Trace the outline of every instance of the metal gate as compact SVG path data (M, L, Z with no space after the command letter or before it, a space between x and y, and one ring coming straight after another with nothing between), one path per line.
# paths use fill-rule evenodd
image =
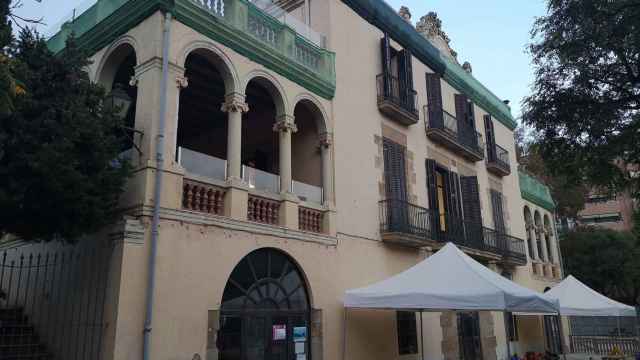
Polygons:
M100 359L102 342L105 325L103 319L110 260L113 247L87 241L75 246L66 245L59 243L50 243L27 245L1 251L0 256L0 358L41 359Z

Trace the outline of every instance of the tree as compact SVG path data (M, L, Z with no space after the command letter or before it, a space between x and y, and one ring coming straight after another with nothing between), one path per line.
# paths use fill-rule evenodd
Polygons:
M572 274L600 293L617 300L629 304L636 305L640 304L640 264L637 260L640 255L640 242L637 237L629 233L618 232L611 230L589 227L580 227L566 234L564 239L560 242L564 263L567 273Z
M519 165L521 169L538 178L550 188L552 197L556 203L556 213L561 218L566 218L575 219L579 211L583 209L585 205L585 199L588 194L588 187L581 183L576 184L570 182L564 174L553 173L543 158L541 149L542 145L534 138L526 138L523 134L524 130L516 130L516 146L518 151Z
M97 231L103 226L113 222L117 214L117 204L129 172L129 165L124 161L115 161L122 148L121 121L115 114L117 110L104 107L105 91L90 81L84 69L89 63L72 36L67 42L65 50L56 56L49 51L45 42L40 36L24 29L16 43L3 51L3 55L11 58L9 73L23 81L28 91L16 95L13 100L13 112L0 115L0 234L9 233L27 240L49 240L57 238L73 241L83 235Z
M640 0L549 0L547 15L537 20L532 31L533 44L529 47L535 68L535 78L532 94L524 100L523 119L525 123L535 128L540 138L541 153L549 170L555 174L562 175L568 183L581 184L586 180L590 185L611 189L629 188L636 198L640 197L639 185L640 179L631 177L624 164L640 164L640 73Z

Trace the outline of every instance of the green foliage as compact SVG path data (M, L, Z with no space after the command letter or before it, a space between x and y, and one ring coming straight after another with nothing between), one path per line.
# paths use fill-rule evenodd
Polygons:
M635 305L640 304L640 263L638 259L640 255L640 242L637 237L630 233L618 232L611 230L589 227L583 227L567 233L560 243L565 266L567 273L575 276L597 291L624 303Z
M572 183L564 174L555 172L550 169L543 158L541 144L535 141L535 139L527 140L522 136L516 136L517 147L520 153L519 160L522 169L538 178L546 184L550 188L552 197L556 203L556 214L562 218L570 218L575 219L579 211L585 208L585 199L588 194L588 187L581 183Z
M540 137L541 152L549 169L555 174L564 176L568 183L580 184L586 179L590 185L607 188L630 188L635 197L640 197L639 179L630 177L623 164L640 164L640 63L640 0L548 0L548 14L536 21L532 34L535 43L529 46L535 68L535 78L532 95L525 99L523 120L534 128Z
M28 91L16 95L13 100L14 112L0 116L0 233L10 233L28 240L47 240L58 238L73 241L81 236L98 230L115 219L117 204L129 172L127 162L114 162L121 149L121 122L112 111L103 108L104 90L90 81L84 69L89 63L71 36L63 53L58 56L52 54L41 37L28 31L22 31L15 45L4 54L12 57L10 72L17 78L21 79Z

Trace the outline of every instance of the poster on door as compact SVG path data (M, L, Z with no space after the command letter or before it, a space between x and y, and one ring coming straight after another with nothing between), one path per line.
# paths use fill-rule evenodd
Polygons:
M277 341L286 340L286 325L284 324L277 324L272 326L272 337L273 341Z

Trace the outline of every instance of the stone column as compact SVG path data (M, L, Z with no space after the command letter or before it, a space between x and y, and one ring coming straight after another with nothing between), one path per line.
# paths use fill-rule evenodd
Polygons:
M549 262L549 250L547 247L547 243L546 239L547 233L546 229L545 229L541 227L538 229L540 236L540 237L542 244L542 248L543 254L541 258L544 262Z
M322 161L322 181L324 197L324 205L330 205L334 203L333 183L332 168L332 153L331 149L333 141L332 133L325 132L320 135L320 145Z
M533 254L530 254L533 260L534 259L539 259L538 249L537 244L537 239L535 231L535 227L531 224L527 224L527 231L529 235L529 238L532 243L531 246L532 251L533 249Z
M228 113L227 155L227 180L231 183L239 183L241 180L241 175L242 133L242 114L248 112L249 108L245 101L245 96L238 93L232 93L225 96L225 101L221 107L221 111Z
M280 187L280 192L285 194L291 192L292 170L291 141L292 133L296 133L297 129L293 117L289 115L281 115L273 127L274 131L279 133L279 165Z

